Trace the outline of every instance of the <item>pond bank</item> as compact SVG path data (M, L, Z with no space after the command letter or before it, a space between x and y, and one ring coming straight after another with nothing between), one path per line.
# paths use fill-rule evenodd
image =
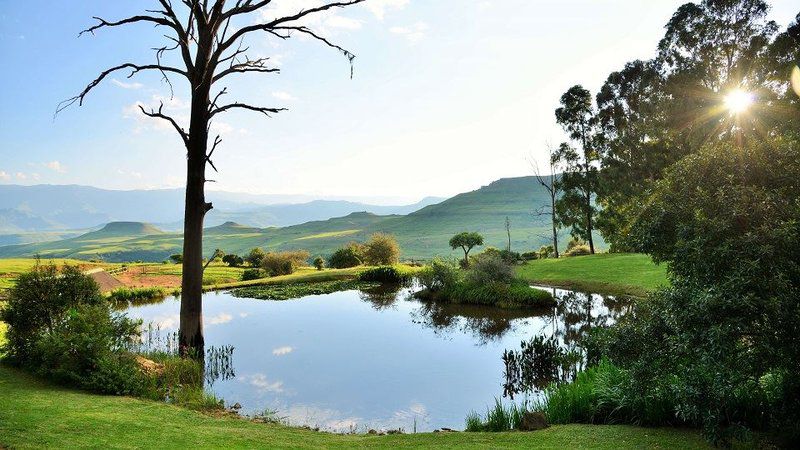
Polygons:
M304 448L532 448L709 448L698 432L691 430L621 426L576 425L556 426L535 433L429 433L379 436L359 435L337 435L270 424L258 424L245 420L227 417L214 417L161 403L124 397L100 396L53 386L16 370L0 365L0 387L5 399L0 406L0 445L12 448L83 447L130 448L132 443L143 448L277 448L281 447Z

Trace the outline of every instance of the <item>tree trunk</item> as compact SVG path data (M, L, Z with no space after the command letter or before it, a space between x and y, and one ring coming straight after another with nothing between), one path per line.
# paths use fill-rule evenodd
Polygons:
M590 249L590 254L595 254L595 249L593 241L593 217L591 206L591 193L587 198L587 229L588 241Z
M187 181L186 186L181 300L179 346L181 355L202 358L204 354L204 339L202 309L203 247L203 230L204 216L211 208L211 203L206 203L204 194L206 158L207 153L209 113L208 109L210 84L202 81L193 93L189 142L187 146Z
M555 190L553 190L551 194L551 223L552 227L553 239L554 254L556 259L560 258L559 257L557 230L556 219L557 221L556 210L556 201ZM554 183L550 185L554 187Z

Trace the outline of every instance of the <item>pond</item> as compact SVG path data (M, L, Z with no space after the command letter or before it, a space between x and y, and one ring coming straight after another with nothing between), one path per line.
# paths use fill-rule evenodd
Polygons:
M489 307L426 303L411 299L409 287L340 292L285 301L268 301L234 297L228 293L209 293L204 295L204 319L207 346L233 346L233 378L215 380L208 387L229 406L239 402L243 414L258 414L270 409L294 425L304 425L339 432L402 428L405 432L426 431L442 428L462 429L468 411L481 411L503 395L503 350L519 348L520 342L536 335L555 336L564 346L575 342L592 327L609 323L625 312L627 302L608 297L552 289L560 306L541 310L512 310ZM158 326L164 334L178 330L179 299L170 298L158 304L130 307L128 315Z

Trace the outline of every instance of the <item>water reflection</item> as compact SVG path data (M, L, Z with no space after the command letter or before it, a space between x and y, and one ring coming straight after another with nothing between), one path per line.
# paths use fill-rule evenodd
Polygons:
M465 415L471 410L481 410L503 394L504 351L519 348L519 343L537 336L557 338L559 348L573 346L588 329L614 321L626 308L614 299L555 290L559 306L541 310L516 310L477 306L420 302L410 297L413 287L397 285L305 297L298 301L288 302L235 298L227 293L211 293L203 295L207 347L219 349L235 347L235 355L212 355L208 362L206 386L229 405L241 403L242 413L252 415L275 411L293 425L306 425L332 431L396 429L427 431L443 427L462 429ZM162 335L177 332L179 301L170 297L159 304L131 305L127 311L131 317L157 322ZM170 339L151 339L168 348Z

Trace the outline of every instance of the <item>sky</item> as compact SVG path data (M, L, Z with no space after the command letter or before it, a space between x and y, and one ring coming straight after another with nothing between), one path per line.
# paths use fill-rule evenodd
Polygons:
M546 145L560 143L565 138L553 119L560 95L576 83L596 92L610 72L621 69L627 61L652 58L669 18L683 0L369 0L311 20L305 24L356 54L353 79L346 59L335 51L309 39L298 37L285 41L259 34L246 40L254 57L270 57L280 74L251 74L230 78L228 100L289 109L270 118L245 111L221 115L211 128L224 139L213 160L220 173L208 174L215 182L208 189L262 194L309 195L317 197L370 199L376 203L413 202L427 196L448 196L475 189L501 178L531 175L531 160L546 161ZM142 116L136 105L165 105L165 110L181 121L188 120L188 88L176 78L174 96L158 75L117 73L92 92L82 107L72 107L53 118L57 103L78 93L103 69L125 62L154 63L153 47L164 45L163 31L143 24L102 30L93 35L76 36L93 23L92 15L114 20L157 7L157 0L126 2L102 0L0 0L0 87L0 184L80 184L112 189L150 189L182 187L185 174L185 151L177 134L165 124ZM240 26L280 14L295 12L322 0L274 0L272 9L249 17ZM773 0L771 16L783 29L799 11L795 0Z

